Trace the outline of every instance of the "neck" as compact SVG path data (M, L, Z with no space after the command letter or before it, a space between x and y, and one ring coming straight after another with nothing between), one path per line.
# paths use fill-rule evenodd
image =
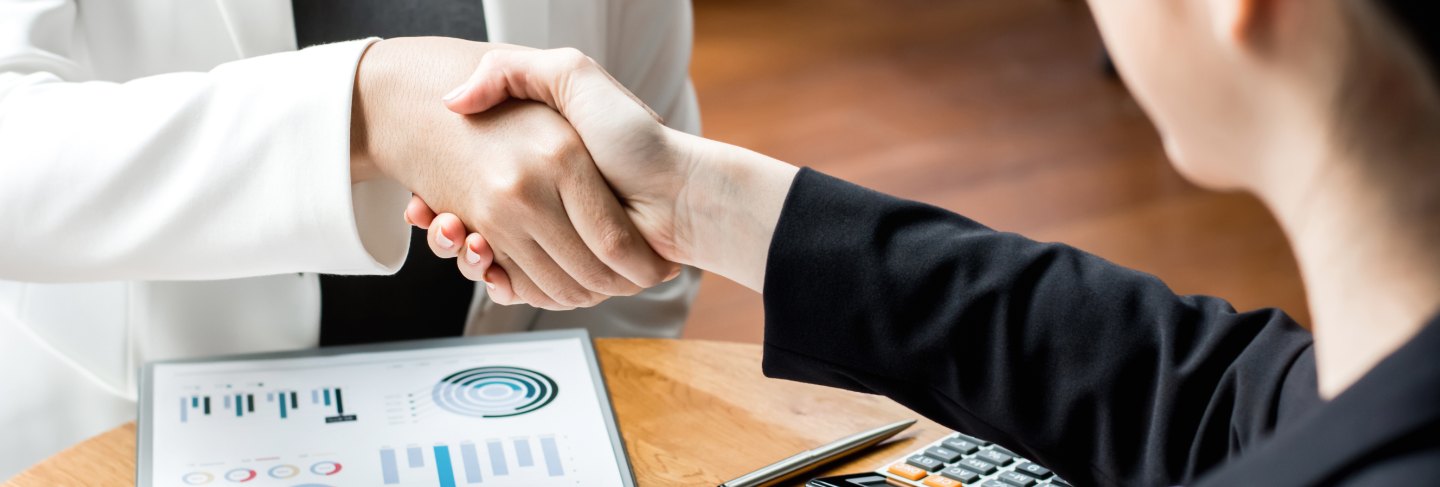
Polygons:
M1440 218L1436 218L1437 201L1434 195L1440 180L1422 171L1401 172L1405 178L1375 178L1375 171L1423 166L1414 161L1435 161L1440 149L1429 143L1385 154L1319 156L1323 163L1314 165L1308 174L1288 174L1269 179L1272 190L1258 192L1274 212L1291 241L1306 285L1313 323L1320 392L1323 398L1334 398L1416 334L1440 307L1440 254L1435 251L1440 230ZM1395 203L1415 195L1411 202Z

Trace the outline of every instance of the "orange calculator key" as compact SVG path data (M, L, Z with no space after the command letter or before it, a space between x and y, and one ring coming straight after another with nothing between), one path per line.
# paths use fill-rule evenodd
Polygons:
M888 468L888 472L908 480L917 481L923 478L929 473L924 470L904 463L897 463L892 465Z
M963 484L959 481L938 475L934 475L924 480L921 484L927 487L963 487Z

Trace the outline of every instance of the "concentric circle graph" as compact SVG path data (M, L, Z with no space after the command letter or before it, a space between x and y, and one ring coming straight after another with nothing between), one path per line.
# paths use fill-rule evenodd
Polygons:
M558 386L554 380L542 373L518 367L496 366L469 368L450 374L438 382L432 390L432 398L439 407L453 413L472 417L495 418L522 415L539 409L551 403L558 393Z

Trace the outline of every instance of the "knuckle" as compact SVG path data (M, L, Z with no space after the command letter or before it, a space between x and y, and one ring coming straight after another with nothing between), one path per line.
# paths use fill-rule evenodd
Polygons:
M584 304L579 307L586 308L595 306L609 299L609 296L598 294L591 294Z
M636 283L646 289L654 287L664 283L664 280L667 274L661 265L647 267L645 274L640 278L643 283Z
M551 300L536 288L530 285L513 285L513 292L515 299L519 302L523 302L538 307L543 307L551 304Z
M539 142L536 149L539 160L552 163L562 163L581 160L580 155L585 153L582 144L574 134L566 134L547 138L543 142Z
M565 47L556 50L557 57L562 62L565 67L573 69L587 66L594 63L593 59L586 55L581 51L572 47Z
M528 192L524 179L517 176L509 176L497 174L487 179L488 185L488 190L491 195L507 198L519 197Z
M606 269L597 266L588 264L575 271L569 271L570 277L576 281L580 286L591 291L601 292L613 283L613 280L608 278Z
M499 293L489 293L488 295L491 301L497 304L504 306L508 306L514 303L508 296L504 296Z
M604 262L618 262L626 260L632 257L633 250L639 242L639 236L625 228L613 225L609 225L601 234L597 244L596 253Z
M596 265L584 270L575 277L580 284L593 292L612 295L618 293L623 292L628 288L621 282L622 278L613 272L607 267L600 265Z
M634 284L647 289L662 284L669 273L670 265L667 261L656 259L648 260L639 268L637 279L639 281Z
M567 288L558 291L556 296L554 296L556 302L563 306L574 307L585 306L592 298L590 293L584 289L574 288Z
M477 282L483 280L483 270L473 268L467 265L460 265L456 264L462 276L471 281L475 281Z
M533 177L518 176L509 177L491 182L490 195L494 196L489 199L493 206L501 202L508 207L526 207L540 201L540 194L534 186ZM517 202L518 206L512 206Z

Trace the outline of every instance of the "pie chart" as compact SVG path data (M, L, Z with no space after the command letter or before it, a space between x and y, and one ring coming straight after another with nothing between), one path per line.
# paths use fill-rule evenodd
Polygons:
M498 418L522 415L542 408L554 400L558 392L558 384L548 376L533 370L516 367L498 366L486 366L457 371L441 379L432 390L432 398L437 406L452 413L465 416L487 418Z

